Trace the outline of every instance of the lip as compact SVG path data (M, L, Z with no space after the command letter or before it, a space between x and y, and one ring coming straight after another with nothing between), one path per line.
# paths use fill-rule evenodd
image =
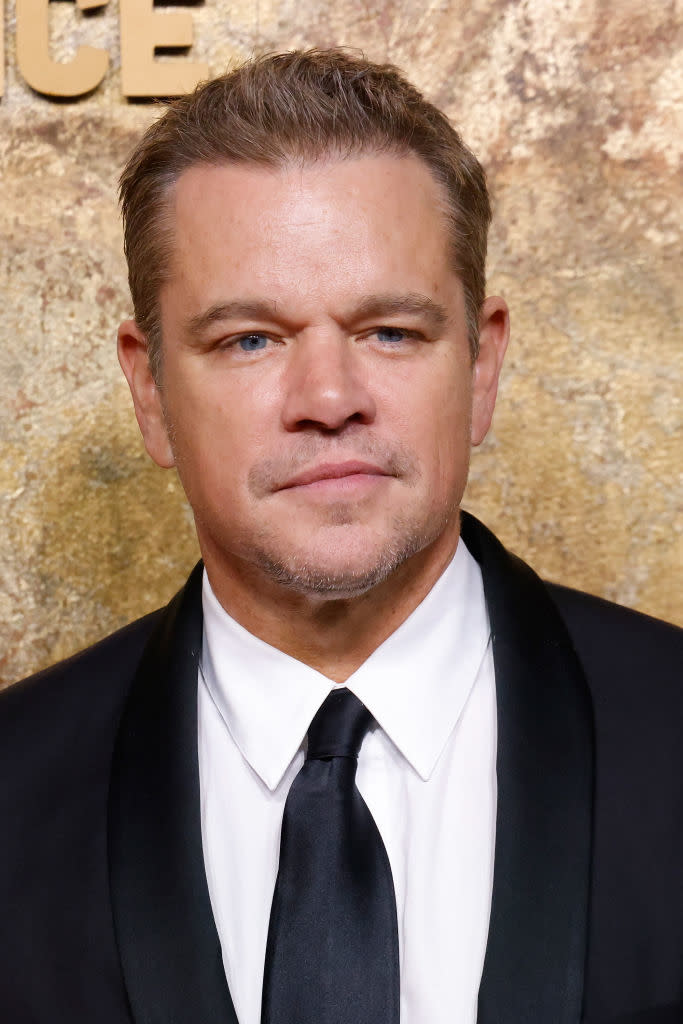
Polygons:
M339 463L323 463L305 470L286 481L280 488L281 490L312 485L324 481L342 480L352 476L361 477L377 476L384 477L391 475L377 465L357 460L349 460Z

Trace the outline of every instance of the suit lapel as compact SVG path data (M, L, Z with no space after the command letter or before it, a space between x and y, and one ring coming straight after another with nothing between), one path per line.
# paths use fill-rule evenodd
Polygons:
M201 565L196 568L186 586L166 608L147 647L130 692L115 749L109 805L109 849L111 895L115 928L133 1019L139 1024L238 1024L227 985L205 875L201 835L197 734L197 677L202 638Z
M593 773L592 711L585 679L563 623L545 587L529 567L505 551L493 535L469 515L463 513L463 536L469 549L481 565L492 632L498 714L498 800L493 891L489 935L479 998L478 1024L578 1024L581 1014L590 874Z

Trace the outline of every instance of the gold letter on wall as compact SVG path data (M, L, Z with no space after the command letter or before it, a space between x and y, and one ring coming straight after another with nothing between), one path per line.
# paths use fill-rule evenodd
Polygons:
M48 9L49 0L16 0L16 33L17 61L22 74L28 84L36 91L47 95L63 97L75 97L91 91L101 83L108 67L108 54L104 50L88 46L80 46L73 60L67 63L56 62L51 59L49 52ZM80 10L104 6L109 0L77 0Z
M190 12L154 11L154 0L120 0L120 24L122 91L126 97L160 97L181 95L192 90L201 79L208 77L208 68L207 64L178 61L164 63L154 60L155 47L185 48L191 46L193 39L193 28Z

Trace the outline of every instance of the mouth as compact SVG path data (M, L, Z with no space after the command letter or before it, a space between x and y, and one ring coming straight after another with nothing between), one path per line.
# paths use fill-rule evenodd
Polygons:
M323 463L305 470L291 478L280 486L279 490L287 490L295 488L323 486L333 487L376 482L377 479L386 478L394 475L374 464L357 460L350 460L338 463Z

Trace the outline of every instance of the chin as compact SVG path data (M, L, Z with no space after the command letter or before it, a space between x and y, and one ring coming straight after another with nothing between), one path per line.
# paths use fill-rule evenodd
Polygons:
M339 600L357 597L369 591L387 579L395 569L391 567L379 566L354 570L347 569L323 568L318 566L304 565L295 567L272 563L264 567L273 581L284 587L303 595L334 598Z
M392 543L386 542L374 551L366 538L344 556L342 543L331 550L331 545L323 552L317 552L311 548L294 556L287 557L263 550L257 552L256 563L275 583L305 595L318 596L327 596L338 599L351 598L362 595L385 581L407 561L430 543L435 538L422 532L415 532L407 536L394 538Z

